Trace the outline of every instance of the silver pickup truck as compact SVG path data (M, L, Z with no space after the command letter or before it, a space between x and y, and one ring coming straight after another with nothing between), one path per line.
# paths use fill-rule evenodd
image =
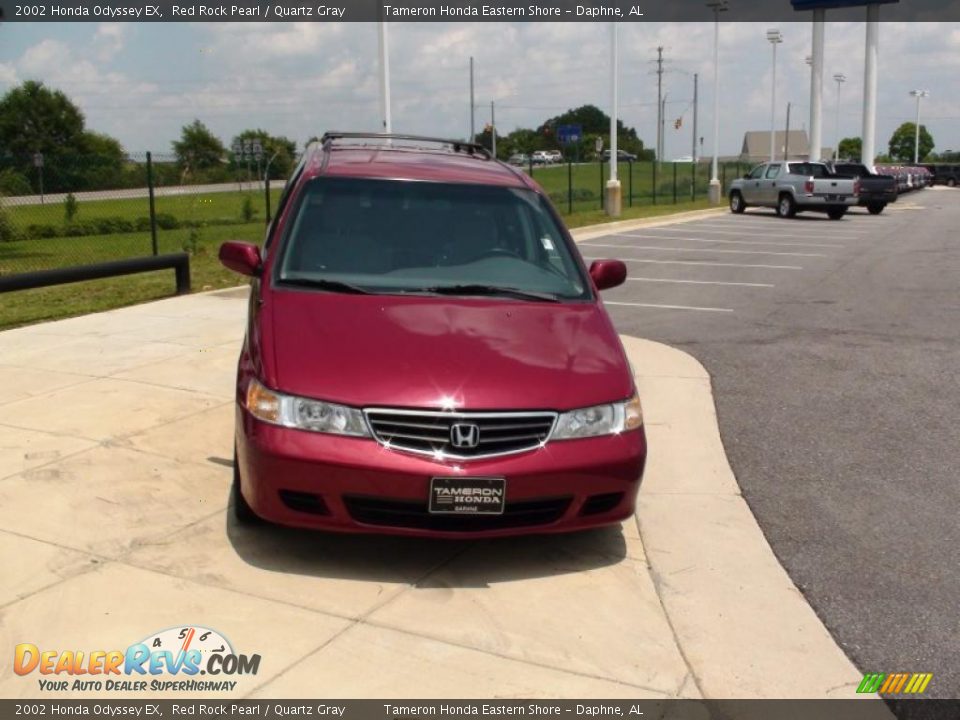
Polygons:
M825 212L833 221L842 218L850 206L858 205L859 183L856 177L833 174L825 164L812 162L767 162L752 169L750 173L732 183L729 192L730 212L740 214L749 206L775 207L778 216L790 218L802 211Z

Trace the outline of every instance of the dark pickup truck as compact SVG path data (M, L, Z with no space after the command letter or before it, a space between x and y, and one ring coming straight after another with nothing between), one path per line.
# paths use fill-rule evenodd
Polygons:
M896 202L898 195L896 178L890 175L880 175L872 173L865 165L857 163L836 162L830 164L832 171L838 174L853 176L860 178L859 206L866 206L871 214L877 215L881 213L888 203Z

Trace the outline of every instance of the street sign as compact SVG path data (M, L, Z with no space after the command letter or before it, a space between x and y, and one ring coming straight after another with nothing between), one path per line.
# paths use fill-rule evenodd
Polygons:
M557 140L562 145L567 145L579 142L583 135L582 129L582 125L559 125L557 128Z
M603 138L598 136L595 141L595 149L597 153L602 152L604 143Z
M40 168L44 168L44 157L42 153L38 152L33 155L33 163L35 167Z

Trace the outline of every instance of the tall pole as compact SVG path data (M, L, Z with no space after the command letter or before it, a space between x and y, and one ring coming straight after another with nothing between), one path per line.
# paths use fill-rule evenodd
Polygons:
M791 103L788 101L787 107L785 132L784 153L784 162L788 162L789 158L790 125L791 113Z
M662 162L666 152L665 144L666 145L665 125L666 107L668 94L664 94L661 103L661 110L660 114L661 118L661 126L660 130L661 140L660 156L658 157L658 161Z
M839 148L841 139L840 134L841 98L840 100L841 87L846 79L845 75L838 73L833 76L835 81L837 82L837 103L836 114L834 159L835 161L840 159Z
M663 65L663 46L658 46L657 73L658 78L657 82L658 100L657 132L656 155L656 161L661 163L663 151L663 108L662 87Z
M809 161L819 161L822 147L822 102L824 51L825 23L825 9L818 9L813 11L810 106L810 134Z
M691 157L694 164L696 164L697 160L698 106L698 74L694 74L693 116L692 139L692 152Z
M386 133L392 133L390 86L389 53L388 33L387 22L379 21L379 50L381 105L381 115L382 131Z
M914 164L918 164L920 159L919 152L920 130L920 111L921 99L928 96L930 92L923 90L914 90L909 93L910 95L916 98L916 110L914 154Z
M469 83L470 105L470 133L469 142L474 142L475 136L475 117L474 113L475 109L474 90L474 59L471 55L469 62Z
M491 127L492 149L492 153L495 160L496 157L496 135L495 112L495 104L492 100L490 104L491 112Z
M772 70L771 93L771 113L770 136L770 162L776 161L776 145L775 141L776 123L776 71L777 45L782 42L782 36L779 30L773 29L767 31L767 38L772 46Z
M617 22L611 22L611 102L610 125L610 173L606 188L606 211L609 216L616 217L620 215L622 208L621 185L618 179L618 136L617 129L618 107L618 75L619 71L618 52L618 26Z
M863 112L862 155L861 162L869 167L873 166L876 153L876 118L878 70L879 24L879 5L870 3L867 8L865 67Z
M727 0L712 0L706 5L714 11L714 96L713 129L713 151L711 175L709 190L709 199L712 204L719 204L722 193L722 189L718 175L718 156L720 121L719 45L719 13L727 10Z

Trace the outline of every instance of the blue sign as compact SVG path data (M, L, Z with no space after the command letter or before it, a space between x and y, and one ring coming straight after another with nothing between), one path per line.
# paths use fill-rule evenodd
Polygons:
M573 144L579 142L583 135L582 129L582 125L559 125L557 128L557 139L560 144L563 145Z

